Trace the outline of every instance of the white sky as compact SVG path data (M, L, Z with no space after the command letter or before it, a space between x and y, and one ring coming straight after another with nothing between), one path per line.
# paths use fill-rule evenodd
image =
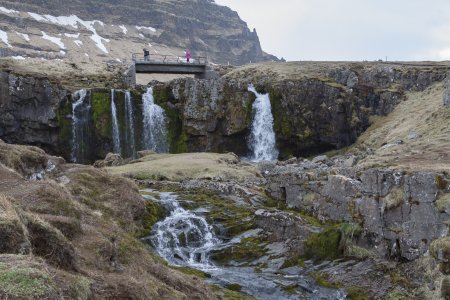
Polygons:
M278 57L283 57L288 60L368 60L383 59L387 56L389 60L450 60L450 0L216 0L218 4L225 5L236 11L252 30L256 28L263 50Z

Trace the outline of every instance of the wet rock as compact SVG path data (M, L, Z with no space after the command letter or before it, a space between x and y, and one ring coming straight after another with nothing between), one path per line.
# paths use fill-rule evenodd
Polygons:
M447 77L445 81L445 89L443 95L443 104L445 107L449 107L450 105L450 72L448 72L447 75Z

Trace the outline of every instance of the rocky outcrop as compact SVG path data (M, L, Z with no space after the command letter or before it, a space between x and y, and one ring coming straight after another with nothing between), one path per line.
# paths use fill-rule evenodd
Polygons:
M168 111L171 143L171 151L177 152L188 151L209 151L218 152L232 151L240 155L248 155L247 139L252 117L252 104L255 98L247 89L249 83L253 83L261 93L269 93L274 117L274 127L281 159L293 155L297 157L350 145L369 125L369 115L386 115L393 110L398 103L404 99L405 91L414 90L422 90L432 84L445 78L445 70L439 67L429 68L418 66L398 66L394 65L354 63L350 64L317 66L317 71L321 70L321 75L310 70L302 77L294 79L280 79L280 74L263 72L256 67L249 72L246 67L214 80L179 79L164 85L154 86L155 101ZM276 64L273 69L279 68L283 71L283 64ZM304 64L298 63L294 67L303 68Z
M268 181L267 190L271 196L285 203L289 207L308 212L323 221L347 222L359 224L363 229L358 238L358 245L370 249L374 249L379 255L389 257L399 257L409 260L414 260L426 253L431 241L448 234L448 222L450 215L445 212L448 204L441 203L448 193L448 179L442 174L430 172L417 172L407 173L400 170L371 169L359 171L355 168L342 167L332 160L315 163L306 160L297 164L285 166L277 166L270 170L266 170L265 176Z
M450 105L450 73L448 73L445 83L445 90L443 96L443 103L445 107L449 107Z
M59 134L57 110L60 103L68 100L68 92L46 78L33 77L29 76L17 76L12 73L2 72L0 74L0 138L7 142L12 143L35 145L40 147L53 153L59 153L58 132Z

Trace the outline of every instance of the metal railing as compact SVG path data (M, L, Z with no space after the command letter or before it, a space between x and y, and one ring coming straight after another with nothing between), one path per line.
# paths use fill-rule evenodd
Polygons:
M168 54L169 55L161 54L150 54L147 59L145 59L143 53L132 53L132 61L142 63L152 63L175 64L182 64L203 65L207 65L207 57L203 56L191 57L188 63L185 57Z

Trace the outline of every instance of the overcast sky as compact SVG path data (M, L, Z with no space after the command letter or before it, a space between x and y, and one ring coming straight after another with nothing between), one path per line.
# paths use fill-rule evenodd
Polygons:
M241 18L246 21L250 29L256 28L263 50L276 56L291 60L368 60L383 59L387 56L389 60L450 60L450 0L216 0L218 4L225 5L238 12Z

